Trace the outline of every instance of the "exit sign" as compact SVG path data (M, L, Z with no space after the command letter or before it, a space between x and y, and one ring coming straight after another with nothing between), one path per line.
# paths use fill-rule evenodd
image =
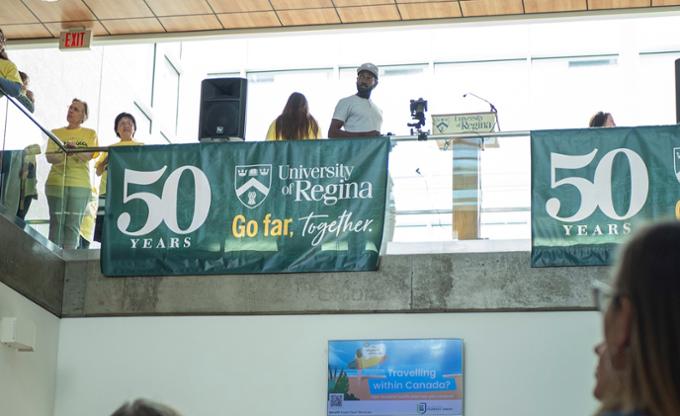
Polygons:
M91 30L73 30L69 31L60 33L60 44L59 48L62 50L72 50L89 49L92 36Z

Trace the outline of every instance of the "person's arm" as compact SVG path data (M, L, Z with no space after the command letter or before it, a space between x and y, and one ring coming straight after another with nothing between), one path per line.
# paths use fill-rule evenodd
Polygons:
M20 94L22 86L21 82L15 82L0 76L0 87L4 91L6 95L8 95L12 97L16 97Z
M96 173L97 176L101 176L106 170L108 166L108 153L103 153L102 155L97 161L95 165L95 169Z
M26 95L23 92L16 97L17 99L29 112L34 113L35 110L33 101Z
M372 138L381 136L380 131L354 132L348 132L342 129L344 122L340 120L336 119L332 119L329 129L328 134L328 138L359 138L368 137Z

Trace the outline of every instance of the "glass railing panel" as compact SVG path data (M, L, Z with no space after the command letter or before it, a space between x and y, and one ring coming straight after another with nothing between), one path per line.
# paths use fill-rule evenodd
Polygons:
M528 136L521 137L504 137L485 139L488 144L480 154L481 188L481 194L480 237L484 239L527 239L531 238L530 219L531 162L530 157L530 141Z
M58 170L51 174L53 162L66 159L64 151L56 144L51 145L52 152L48 157L45 153L48 145L51 141L46 133L33 118L7 98L1 98L0 105L2 112L2 185L0 192L0 202L6 215L15 218L17 224L24 225L61 247L63 227L54 224L50 230L54 212L60 214L67 212L67 208L60 203L64 200L64 170Z
M476 239L504 240L530 239L530 152L528 136L485 139L482 147L472 145L461 148L447 142L430 139L426 141L398 140L390 155L390 176L394 182L393 195L396 211L396 224L393 242L445 242L459 239L458 229L453 223L465 220L453 214L457 212L478 212L478 230Z

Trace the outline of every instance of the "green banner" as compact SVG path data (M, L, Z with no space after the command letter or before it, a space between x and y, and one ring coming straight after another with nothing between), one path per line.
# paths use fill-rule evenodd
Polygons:
M219 143L110 148L107 190L107 208L101 254L102 273L108 276L351 271L377 270L382 237L386 192L389 139L381 139Z
M655 126L649 127L536 131L531 133L532 185L532 267L602 265L611 264L615 248L646 221L678 217L680 213L680 126Z

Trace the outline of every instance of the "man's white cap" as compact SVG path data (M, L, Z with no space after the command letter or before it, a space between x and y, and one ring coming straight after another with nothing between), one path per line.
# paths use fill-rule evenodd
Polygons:
M367 71L373 74L377 80L379 76L379 72L378 67L371 63L365 63L363 64L357 68L357 74L358 74L363 71Z

